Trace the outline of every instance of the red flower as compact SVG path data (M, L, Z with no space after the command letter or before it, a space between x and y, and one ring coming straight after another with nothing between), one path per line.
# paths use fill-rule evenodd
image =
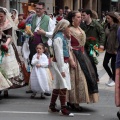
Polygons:
M4 45L1 45L1 51L6 52L7 54L8 50L8 47Z
M25 29L25 22L23 21L19 23L18 26L19 29Z
M59 16L55 19L58 21L62 20L63 17Z
M88 40L96 41L96 38L94 37L89 37Z

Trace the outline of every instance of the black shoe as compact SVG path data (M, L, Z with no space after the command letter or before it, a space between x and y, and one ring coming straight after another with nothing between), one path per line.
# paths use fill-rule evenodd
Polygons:
M49 109L48 111L51 112L59 112L60 110L56 108L56 104L50 104Z
M60 113L62 115L64 115L72 117L74 116L74 114L68 111L66 107L67 106L63 107L62 106Z
M8 90L5 90L4 93L4 98L8 98Z
M45 96L42 95L41 97L40 95L40 99L45 99Z
M75 107L73 103L67 102L67 106L73 110L75 109Z
M37 93L33 93L31 96L31 99L35 98L36 94Z
M84 109L80 106L75 107L77 106L75 106L74 110L78 112L82 112L83 110Z
M33 91L32 90L28 90L28 91L25 92L27 93L33 93Z
M29 84L27 83L26 83L22 86L27 86Z
M0 94L0 100L2 100L2 96Z
M44 93L45 96L51 96L51 93Z
M80 106L79 105L77 106L73 103L67 102L67 106L73 110L79 112L83 111L83 108Z
M118 112L117 111L117 116L119 119L120 120L120 113Z

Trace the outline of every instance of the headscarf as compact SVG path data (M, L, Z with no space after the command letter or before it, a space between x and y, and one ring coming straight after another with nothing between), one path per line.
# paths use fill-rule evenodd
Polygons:
M71 23L67 20L63 19L60 21L59 21L55 28L54 32L53 33L53 38L55 35L56 34L60 31L66 30L64 29L67 28L70 24Z

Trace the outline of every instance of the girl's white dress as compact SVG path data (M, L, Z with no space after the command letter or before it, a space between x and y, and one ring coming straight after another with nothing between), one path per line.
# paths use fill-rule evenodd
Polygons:
M47 71L49 62L47 56L43 53L44 54L40 55L40 57L41 58L37 59L37 53L33 56L32 61L33 62L31 62L33 66L33 68L31 72L30 79L31 85L31 89L32 91L42 93L51 91L49 89L48 78L49 76ZM37 69L36 64L40 64L42 66L38 68Z

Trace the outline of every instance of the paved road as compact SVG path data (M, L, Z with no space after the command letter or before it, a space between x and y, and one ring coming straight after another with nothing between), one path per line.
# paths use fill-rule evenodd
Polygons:
M115 107L114 100L114 87L108 88L105 84L106 81L107 83L108 77L104 70L102 66L102 62L104 54L102 52L98 58L99 59L98 70L100 77L99 89L100 93L100 99L98 103L92 104L81 104L81 105L84 109L84 111L79 113L75 113L75 115L76 116L72 117L61 116L57 114L51 114L47 112L48 107L50 99L50 97L48 97L44 100L41 100L38 95L36 99L30 99L30 94L26 94L25 92L27 89L27 87L22 88L14 90L10 90L9 93L9 97L8 99L4 99L0 101L0 120L65 120L63 119L69 120L73 120L71 119L78 120L117 120L116 113L118 109L118 108ZM58 100L58 104L59 106L59 102ZM73 110L72 112L74 112Z

